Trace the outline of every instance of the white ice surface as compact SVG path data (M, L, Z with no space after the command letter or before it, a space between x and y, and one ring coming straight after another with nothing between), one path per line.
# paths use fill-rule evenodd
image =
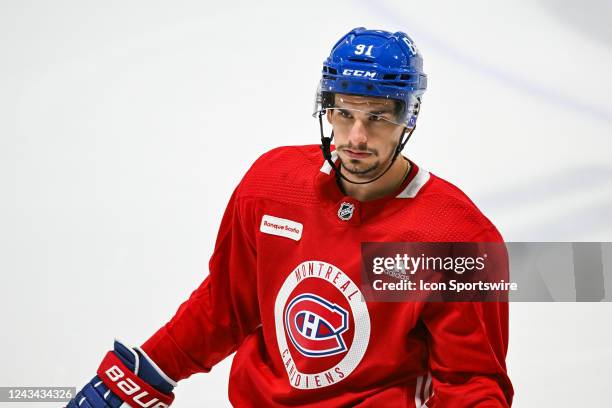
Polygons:
M164 323L207 273L207 265L224 205L242 174L259 154L276 145L317 143L317 127L310 114L321 63L336 39L355 25L409 32L423 52L429 80L418 128L406 151L412 159L464 189L499 227L507 241L612 241L612 80L612 52L607 22L611 9L601 0L582 5L577 17L571 1L455 2L359 1L258 2L146 1L6 1L0 2L0 305L2 328L0 339L0 386L81 385L89 379L115 336L137 345ZM516 389L516 407L608 407L612 370L611 304L512 304L509 370ZM177 390L176 407L227 406L227 379L231 360L227 359L209 373L181 382Z

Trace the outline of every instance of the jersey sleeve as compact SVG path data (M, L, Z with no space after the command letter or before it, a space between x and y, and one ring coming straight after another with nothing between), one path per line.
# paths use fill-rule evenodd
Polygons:
M421 312L421 318L428 330L429 358L429 369L431 373L433 386L433 395L427 405L429 407L479 408L508 407L512 404L513 390L512 385L507 373L505 361L508 344L508 302L438 302L426 303ZM472 241L479 242L503 242L497 230L493 227L478 234Z
M209 274L200 285L180 307L172 319L143 344L142 348L168 376L178 381L198 372L207 372L217 363L236 350L242 342L260 323L259 310L256 293L256 254L253 237L248 233L253 230L245 205L239 198L240 185L234 192L225 211L219 230L214 251L209 263Z

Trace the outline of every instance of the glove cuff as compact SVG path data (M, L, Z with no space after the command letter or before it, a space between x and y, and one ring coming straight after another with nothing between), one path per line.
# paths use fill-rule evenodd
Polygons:
M177 386L177 382L172 379L164 373L150 357L146 353L146 352L139 347L134 347L134 349L140 358L140 365L139 370L136 374L142 378L159 390L166 393L172 392L173 388Z
M97 371L97 374L107 387L123 401L133 407L167 408L174 399L174 393L165 394L159 391L151 385L131 371L124 363L115 352L109 351L106 355Z

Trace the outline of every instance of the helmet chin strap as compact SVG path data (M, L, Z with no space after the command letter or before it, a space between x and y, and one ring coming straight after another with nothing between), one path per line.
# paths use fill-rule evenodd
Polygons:
M351 180L342 174L340 166L338 166L333 162L331 152L331 143L335 134L332 129L331 136L328 137L324 135L322 117L325 113L324 111L320 111L318 116L320 127L321 141L321 145L320 147L326 160L339 177L350 183L360 185L372 183L382 177L391 167L410 138L416 127L417 126L413 126L404 139L407 128L404 128L400 137L399 141L393 154L390 158L390 162L386 169L380 174L371 180L360 182Z

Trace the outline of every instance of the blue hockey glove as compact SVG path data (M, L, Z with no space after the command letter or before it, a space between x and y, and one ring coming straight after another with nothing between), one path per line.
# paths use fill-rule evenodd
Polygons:
M130 349L115 339L114 350L108 352L98 369L97 374L68 404L65 408L118 408L124 403L134 408L140 407L149 408L164 408L169 406L175 397L172 391L177 383L171 379L139 348Z

